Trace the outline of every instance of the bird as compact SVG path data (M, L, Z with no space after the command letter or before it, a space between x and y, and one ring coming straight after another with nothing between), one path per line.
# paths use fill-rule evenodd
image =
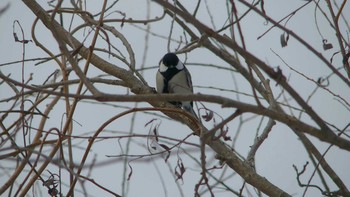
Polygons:
M193 87L190 73L183 63L179 60L178 56L174 53L167 53L162 58L159 63L159 68L156 75L156 88L159 93L176 93L189 94L193 93ZM198 118L193 108L193 101L171 101L170 103L178 107L181 107L193 115L197 120Z

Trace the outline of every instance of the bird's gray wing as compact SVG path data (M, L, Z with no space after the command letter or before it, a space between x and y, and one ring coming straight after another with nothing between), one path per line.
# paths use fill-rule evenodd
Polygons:
M190 72L185 68L178 73L170 80L168 84L169 88L169 93L189 94L193 93L193 89ZM198 117L194 111L193 108L193 102L191 101L182 101L181 104L184 109L192 114L198 119Z
M193 93L193 89L191 81L191 77L187 69L184 69L182 70L172 77L168 84L169 88L169 93L177 93L188 94Z
M186 74L186 79L188 86L191 90L192 94L193 92L193 86L191 76L187 68L185 67L184 66L184 70Z

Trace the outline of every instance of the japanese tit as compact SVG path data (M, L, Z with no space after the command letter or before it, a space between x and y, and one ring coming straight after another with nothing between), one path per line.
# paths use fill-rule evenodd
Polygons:
M159 63L159 67L158 71L156 75L156 81L157 91L160 93L180 93L187 94L193 93L193 88L192 83L191 76L189 72L185 66L179 59L176 54L172 53L166 53ZM196 114L193 109L193 101L171 101L170 103L179 107L181 107L192 114L198 119Z

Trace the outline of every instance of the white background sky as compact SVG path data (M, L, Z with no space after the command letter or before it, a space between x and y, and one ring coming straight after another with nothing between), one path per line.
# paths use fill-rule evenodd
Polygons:
M281 31L275 28L260 40L255 39L268 29L272 24L264 25L265 21L254 14L250 14L241 22L248 50L273 67L280 66L285 76L290 77L290 84L306 99L316 86L311 82L291 71L270 49L276 51L290 66L316 81L320 77L325 77L331 73L329 69L295 40L291 37L286 48L281 48L280 41ZM257 154L256 160L258 173L265 177L270 181L290 194L301 197L303 190L297 186L293 164L297 165L299 169L309 159L306 152L294 133L287 127L278 123L273 130ZM173 170L176 163L176 152L174 150L170 159L167 164L160 158L153 161L146 160L133 163L133 174L131 178L128 196L164 196L160 177L164 179L169 196L180 196L173 175ZM10 7L0 18L0 64L20 60L22 56L22 45L14 42L12 28L14 20L18 20L22 26L25 33L26 39L30 39L31 26L35 18L33 13L20 1L1 1L0 8L10 2ZM318 11L318 23L323 36L336 47L328 51L322 51L322 39L316 30L314 19L314 4L312 3L299 12L288 22L287 27L291 29L317 49L328 59L339 49L334 33ZM239 87L234 86L231 74L226 71L212 68L195 66L188 66L191 73L196 92L218 95L236 99L236 94L216 90L199 88L195 86L210 86L241 91L251 94L250 85L241 77L234 75ZM91 155L97 155L98 161L114 161L106 165L102 165L93 170L91 178L117 193L121 195L122 173L122 161L105 157L105 155L115 155L122 154L116 139L109 139L95 144ZM79 104L77 110L75 120L75 134L79 135L95 131L105 120L124 110L101 105ZM349 112L331 95L320 89L310 101L311 106L329 123L341 128L349 123ZM346 184L350 187L350 173L349 169L350 161L349 153L333 147L325 158ZM141 66L145 42L145 33L127 23L121 29L120 24L114 23L115 28L126 36L134 50L137 66ZM306 1L289 1L269 0L265 2L266 13L277 21L302 5ZM246 156L253 141L260 117L243 126L235 147L240 154ZM179 182L186 196L193 196L193 189L198 180L200 169L188 156L183 155L182 158L187 168L183 183ZM167 51L167 40L151 36L145 64L146 67L156 66L161 58ZM141 0L133 1L121 0L114 9L127 13L127 18L144 19L146 15L146 1ZM26 62L25 67L26 77L30 73L34 73L32 84L40 84L58 67L52 62L34 67L35 62ZM192 63L216 64L228 68L229 66L204 49L197 49L188 55L187 62ZM163 119L160 129L160 134L172 137L186 136L192 131L178 123ZM222 26L227 16L224 2L207 1L217 29ZM39 24L37 31L37 36L42 43L51 50L58 53L58 47L51 34ZM350 95L348 87L334 76L328 89L350 101ZM161 35L168 36L170 28L170 19L167 15L162 22L151 24L151 31ZM155 116L137 114L136 119L137 123L134 128L134 133L147 134L148 128L143 126ZM130 116L126 116L110 125L107 129L127 133L130 128ZM7 74L11 73L11 78L21 81L21 64L13 64L8 66L0 66L1 72ZM48 121L46 129L59 126L64 109L62 104L62 109L56 109ZM47 57L44 53L32 43L26 45L26 58ZM131 154L145 153L146 139L141 139L132 144ZM155 86L155 69L151 69L144 72L144 77L150 86ZM220 113L223 117L227 117L235 109L223 109L219 106L207 104L206 106ZM102 6L102 1L91 1L86 8L95 14ZM197 16L208 25L211 26L210 20L203 4ZM6 98L13 94L8 87L0 85L0 99ZM88 184L89 195L98 196L107 194L93 186ZM151 12L151 18L162 15L162 10L159 6L152 3ZM125 93L125 89L116 89L112 86L103 86L103 91L110 93ZM241 178L235 177L228 182L233 188L238 190L241 186ZM322 154L328 146L310 137ZM235 135L238 123L233 121L229 125L231 137ZM319 191L310 188L307 196L320 196ZM182 32L181 28L175 27L173 35L176 40ZM314 168L310 165L303 180L307 181ZM75 140L76 145L82 148L86 147L86 142L81 140ZM0 161L1 166L8 166L13 165L15 161ZM102 73L95 69L91 69L88 76L95 76ZM339 54L334 60L334 65L342 66ZM217 165L217 161L208 157L208 165ZM245 102L249 102L253 99L241 95L240 99ZM8 103L0 103L0 111L7 108ZM76 151L76 162L80 161L81 151ZM100 41L97 46L107 48L106 42ZM242 6L238 6L239 13L243 13L247 9ZM105 57L109 61L121 65L116 59ZM272 82L276 95L280 92L279 88ZM315 126L307 117L303 116L303 120ZM46 1L38 1L43 6L48 9ZM186 150L197 150L192 147L183 145ZM7 176L1 176L0 185L5 181ZM57 172L57 167L50 166L50 171ZM105 135L111 136L120 134L106 132ZM120 14L114 13L111 17L120 18ZM350 19L350 12L345 11L346 18ZM78 38L84 35L82 30L77 34ZM191 137L190 141L197 142L197 137ZM15 32L21 37L18 25ZM124 104L112 103L118 105L133 106L133 104ZM184 61L186 56L180 55L180 59ZM315 184L319 184L319 179L315 177ZM349 3L344 10L350 10ZM194 6L188 5L188 9L192 10ZM121 44L116 44L125 52ZM10 124L12 120L8 120L4 124ZM38 182L38 190L43 189ZM244 118L253 116L248 113ZM116 38L110 41L117 43ZM162 175L158 174L155 165ZM292 101L292 106L298 106ZM148 106L146 103L138 106ZM175 49L176 44L170 46ZM77 197L84 194L77 193ZM44 197L47 192L43 190ZM171 166L170 172L167 165ZM221 174L220 170L215 174ZM143 28L147 26L138 25ZM331 184L332 190L335 186Z

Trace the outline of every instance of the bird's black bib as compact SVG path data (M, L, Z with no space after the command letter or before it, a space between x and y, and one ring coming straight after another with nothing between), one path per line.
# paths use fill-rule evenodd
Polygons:
M160 72L163 77L164 81L164 86L162 92L163 93L170 93L169 90L169 82L175 75L181 71L182 70L179 70L175 67L171 67L169 68L164 72ZM175 101L170 101L170 103L177 106L181 106L181 102Z
M174 67L172 67L168 68L165 72L161 72L162 75L164 79L164 86L162 92L165 93L169 93L169 89L168 85L170 80L178 73L182 70L179 70Z

